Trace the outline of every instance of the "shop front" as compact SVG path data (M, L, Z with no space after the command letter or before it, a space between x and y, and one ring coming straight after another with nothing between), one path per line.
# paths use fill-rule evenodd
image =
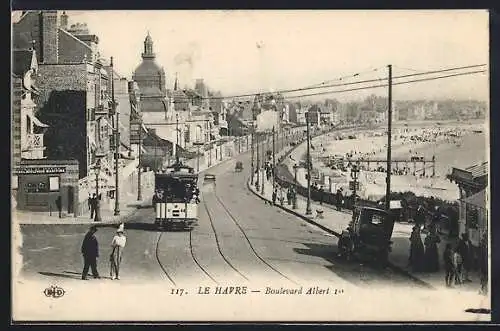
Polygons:
M79 163L75 160L23 160L18 166L13 169L12 180L12 189L16 198L16 206L18 210L35 211L57 213L58 209L56 202L60 196L62 215L73 214L74 216L78 200L78 183Z

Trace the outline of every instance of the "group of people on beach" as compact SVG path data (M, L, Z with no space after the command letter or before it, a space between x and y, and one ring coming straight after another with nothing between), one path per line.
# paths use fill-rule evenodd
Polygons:
M91 226L85 236L82 243L81 250L84 262L84 266L81 278L83 280L87 280L88 273L90 268L94 278L98 279L101 278L97 268L97 260L99 256L99 244L95 234L97 231L97 226ZM116 234L113 238L111 244L111 252L109 257L110 265L110 276L112 280L120 280L120 268L123 257L123 252L127 239L124 233L124 223L121 223L117 229Z

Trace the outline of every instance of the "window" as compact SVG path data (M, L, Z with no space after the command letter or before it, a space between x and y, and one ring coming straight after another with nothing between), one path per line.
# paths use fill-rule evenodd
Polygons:
M189 128L190 127L186 126L185 127L184 133L185 143L189 143L190 141L190 133Z
M26 119L26 134L31 134L31 119L27 114Z
M25 183L24 188L26 193L43 193L48 192L48 186L46 182L45 181L35 180L30 180L29 182Z
M55 191L59 191L59 177L57 176L51 176L53 177L49 177L49 189L51 192Z
M17 175L13 175L12 178L12 189L18 189L18 187L19 179Z

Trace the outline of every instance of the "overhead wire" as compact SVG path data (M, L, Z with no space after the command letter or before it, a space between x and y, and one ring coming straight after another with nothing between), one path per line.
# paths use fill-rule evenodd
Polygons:
M259 93L252 93L235 95L231 96L221 97L198 97L195 99L201 100L209 100L232 99L247 97L257 96L270 93L273 94L283 94L287 93L300 92L309 90L356 85L367 83L379 82L387 80L387 78L377 78L373 79L369 79L353 82L349 82L325 85L321 86L313 87L307 87L292 89L281 90L273 92ZM447 72L459 70L477 68L477 67L486 66L486 64L480 64L476 65L472 65L442 69L403 75L394 76L393 80L397 79L413 77L417 76L428 75ZM187 102L196 98L193 97L188 97L184 98L176 98L177 102ZM305 94L302 96L311 96L325 94L329 94L330 92L319 92L315 93L309 94ZM357 88L356 91L363 88ZM453 75L445 77L453 77ZM174 103L176 102L174 99Z
M355 88L331 91L326 91L299 95L293 96L287 96L288 99L292 98L307 97L312 96L332 94L363 90L372 89L383 87L386 87L390 84L382 84L366 86ZM435 77L425 78L406 81L400 82L393 82L392 85L401 85L420 82L429 81L447 78L459 76L469 75L486 72L486 70L477 70L469 72L462 73L458 73L441 76Z

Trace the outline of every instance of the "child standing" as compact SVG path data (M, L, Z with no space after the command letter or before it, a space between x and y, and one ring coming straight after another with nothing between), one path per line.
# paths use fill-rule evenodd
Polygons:
M119 280L119 272L123 254L123 250L125 246L126 242L126 237L124 234L124 225L125 224L121 223L117 230L117 234L114 237L111 244L112 250L110 257L111 269L111 278L114 279Z

